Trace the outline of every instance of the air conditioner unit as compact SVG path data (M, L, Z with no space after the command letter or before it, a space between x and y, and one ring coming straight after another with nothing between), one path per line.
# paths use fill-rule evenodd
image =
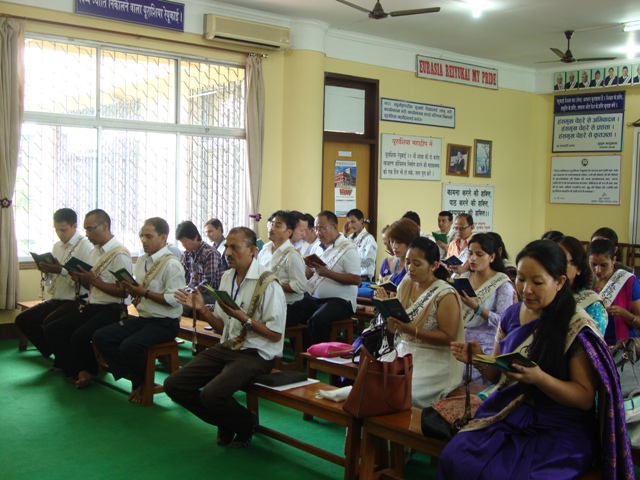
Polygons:
M258 47L273 50L284 50L290 48L290 29L266 24L242 20L210 14L205 14L204 37L209 40L219 41Z

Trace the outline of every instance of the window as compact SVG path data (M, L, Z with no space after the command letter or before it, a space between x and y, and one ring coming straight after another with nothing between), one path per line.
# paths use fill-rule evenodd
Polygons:
M245 194L246 170L244 130L245 70L239 66L212 63L195 59L47 38L27 38L25 52L25 113L14 201L19 257L28 258L30 251L41 253L49 250L57 239L51 225L54 211L63 207L73 208L78 214L80 228L85 214L95 208L103 208L112 218L112 231L132 253L140 252L138 231L146 217L164 217L173 229L168 241L175 242L173 232L180 221L191 220L202 229L208 218L218 217L227 228L244 224L246 219Z

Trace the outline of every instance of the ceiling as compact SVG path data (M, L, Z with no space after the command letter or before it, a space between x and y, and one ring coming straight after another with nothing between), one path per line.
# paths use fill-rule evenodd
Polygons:
M559 59L549 48L554 46L564 52L567 48L564 30L576 30L570 46L575 58L617 56L617 60L606 64L640 63L640 31L624 33L621 24L640 19L640 0L483 0L487 7L479 18L474 18L466 0L380 0L385 12L439 6L441 11L436 13L372 20L364 13L333 0L214 0L214 4L226 4L293 18L315 19L329 24L333 28L380 37L479 58L487 59L537 70L556 69L569 70L567 63L537 63ZM348 0L370 10L375 5L375 0ZM625 60L629 43L636 46L637 56L635 60Z

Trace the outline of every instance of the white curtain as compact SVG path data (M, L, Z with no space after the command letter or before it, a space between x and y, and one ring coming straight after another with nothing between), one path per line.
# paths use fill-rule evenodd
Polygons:
M24 42L24 22L6 18L0 18L0 309L15 309L18 298L18 276L19 270L14 215L14 211L11 203L14 195L24 106L24 68L23 64Z
M249 178L249 209L250 221L249 225L258 235L259 227L256 217L259 213L261 189L264 131L264 86L262 70L262 57L257 55L249 55L246 62L247 85L246 106L246 136Z

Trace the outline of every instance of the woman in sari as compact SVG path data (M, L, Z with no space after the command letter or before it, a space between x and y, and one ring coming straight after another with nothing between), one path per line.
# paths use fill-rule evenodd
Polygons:
M414 406L423 407L431 405L434 401L445 397L449 392L460 384L462 377L462 366L453 356L448 345L453 341L461 341L464 337L460 301L456 291L445 279L448 275L446 269L440 265L440 253L436 244L427 238L419 237L409 244L406 256L407 275L399 286L397 296L412 322L405 323L393 317L388 318L387 329L397 334L396 344L399 356L413 354L412 402ZM375 295L384 298L389 295L383 289L378 289Z
M608 315L608 324L604 335L607 345L614 345L617 341L637 336L636 329L640 327L640 283L634 275L622 269L614 270L614 265L616 261L615 246L610 240L599 239L591 242L589 246L589 264L593 273L592 287L595 292L600 294Z
M487 234L493 237L496 243L498 252L504 266L505 272L511 281L515 287L515 280L517 273L517 269L515 265L509 260L509 256L502 238L498 233L494 232L487 232Z
M469 297L466 292L462 292L461 299L463 305L462 312L465 328L465 341L476 340L480 345L485 354L491 354L494 345L496 330L502 315L509 306L514 304L515 290L508 277L504 272L504 267L493 238L488 234L481 233L473 236L468 243L470 271L461 275L462 278L468 278L471 285L477 296Z
M604 335L608 322L608 318L605 308L599 295L590 289L592 276L588 261L587 253L581 243L577 238L569 236L564 236L558 243L565 252L567 259L567 277L577 305L585 310L597 324L600 332Z
M496 384L496 389L481 405L468 425L449 442L443 451L438 464L438 479L496 479L511 478L536 479L575 478L592 469L596 458L601 457L602 478L630 479L634 477L623 409L623 401L617 381L615 365L591 318L576 306L566 275L567 265L565 252L554 242L539 240L527 245L517 257L517 288L524 301L507 309L499 327L494 355L518 352L537 363L533 368L511 363L512 372L501 371L493 366L479 366L484 378ZM473 341L468 344L452 342L451 351L461 361L466 361L468 347L475 353L481 353L480 345ZM603 431L598 434L598 421L595 410L595 395L598 388L598 403Z

